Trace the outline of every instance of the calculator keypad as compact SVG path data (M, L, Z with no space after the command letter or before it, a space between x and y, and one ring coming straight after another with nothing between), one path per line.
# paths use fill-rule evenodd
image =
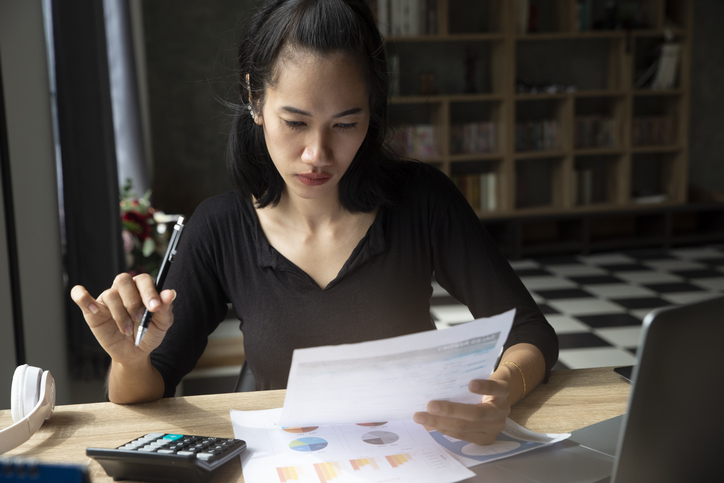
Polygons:
M117 449L135 451L146 453L153 453L184 456L194 456L200 460L210 462L214 461L244 443L240 440L234 439L160 433L150 433L118 447Z

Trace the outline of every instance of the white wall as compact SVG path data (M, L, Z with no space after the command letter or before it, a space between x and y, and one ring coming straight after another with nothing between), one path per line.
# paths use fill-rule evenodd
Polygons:
M50 92L41 0L1 0L0 5L0 58L3 82L17 234L19 267L27 362L52 372L57 384L57 401L61 404L70 402L70 385L67 366L66 331L64 300L66 296L63 283L56 175L51 115ZM0 408L9 407L10 383L15 364L4 357L0 361ZM4 308L0 312L0 340L12 339L12 320L5 317ZM0 266L0 304L8 297L4 271ZM0 263L7 252L6 248L0 255Z

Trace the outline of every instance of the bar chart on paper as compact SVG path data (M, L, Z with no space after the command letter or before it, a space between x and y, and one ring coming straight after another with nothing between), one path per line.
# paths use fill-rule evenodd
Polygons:
M305 475L303 467L291 466L285 467L278 467L276 468L280 483L284 483L294 481L300 481L300 476L302 477Z
M357 477L369 476L371 478L364 478L365 481L377 481L376 475L382 479L395 478L394 469L414 460L413 453L402 453L379 457L358 458L341 461L328 461L303 465L275 467L279 483L295 482L304 483L318 483L360 481Z
M380 469L375 460L375 458L363 458L361 459L353 459L349 461L351 465L355 471L359 471L368 466L375 471Z
M343 472L340 464L336 462L326 462L322 463L315 463L314 466L317 475L319 479L320 483L325 483L334 479L342 476Z
M406 454L401 454L386 456L388 462L394 469L412 460L413 458L411 454L405 453Z

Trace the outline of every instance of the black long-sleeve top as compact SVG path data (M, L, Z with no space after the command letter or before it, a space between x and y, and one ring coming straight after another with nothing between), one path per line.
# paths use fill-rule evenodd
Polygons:
M172 396L182 377L192 370L207 345L207 337L225 317L230 302L244 334L245 356L260 390L286 388L293 349L365 341L436 329L430 315L431 281L433 274L438 283L467 307L476 318L495 315L513 308L518 309L506 347L525 342L538 346L546 360L546 379L558 356L558 338L463 196L446 175L423 163L404 164L405 180L400 186L401 197L394 207L381 207L369 229L334 280L323 289L307 274L270 246L261 228L252 202L241 198L237 192L228 192L208 199L197 208L186 227L164 288L175 288L174 322L161 345L151 355L152 364L159 370L165 382L165 396Z

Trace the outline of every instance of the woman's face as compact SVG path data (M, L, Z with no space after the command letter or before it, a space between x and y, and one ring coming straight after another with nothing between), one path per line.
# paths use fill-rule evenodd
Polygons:
M277 66L279 75L276 84L266 88L262 115L256 117L256 122L263 126L267 147L274 164L286 183L284 195L308 199L328 199L336 202L338 198L338 183L350 165L366 136L370 118L367 88L359 64L347 54L335 53L324 56L302 51L281 56Z

